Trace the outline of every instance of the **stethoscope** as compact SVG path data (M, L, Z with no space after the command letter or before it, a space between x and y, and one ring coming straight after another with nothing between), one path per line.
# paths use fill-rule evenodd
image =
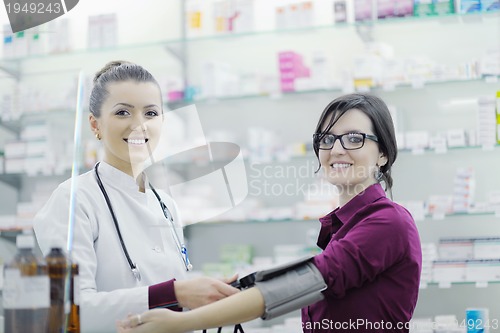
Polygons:
M138 265L132 261L129 254L121 234L121 232L108 195L99 176L98 169L99 163L97 163L94 168L98 185L104 197L112 217L122 248L134 277L137 281L141 281L141 274ZM182 242L177 232L172 215L168 208L151 184L151 183L148 184L155 195L159 203L165 217L171 225L172 234L178 251L184 264L186 271L190 271L192 269L192 265L189 260L186 246Z

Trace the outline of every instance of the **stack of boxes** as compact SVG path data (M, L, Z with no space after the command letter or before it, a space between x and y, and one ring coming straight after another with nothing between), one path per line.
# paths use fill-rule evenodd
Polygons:
M96 49L114 47L117 45L118 40L117 36L118 32L118 28L117 17L116 13L111 14L106 14L91 16L89 17L88 32L88 49Z
M458 213L465 213L469 212L470 208L472 207L475 189L475 179L474 170L471 168L459 168L456 173L454 182L453 197L453 212Z
M461 13L468 13L481 12L479 11L485 12L496 11L500 10L500 1L498 0L461 0L460 14Z
M277 6L275 10L275 26L277 30L284 29L297 28L313 26L314 24L314 12L313 1L306 1L300 2L292 3L288 5L281 6Z
M37 55L42 54L43 50L41 43L39 28L36 27L28 30L29 31L21 31L13 34L11 28L8 24L3 26L3 58L8 59L16 58L20 58L32 55Z
M433 0L433 7L434 15L445 15L452 14L456 12L455 5L455 0Z
M215 27L215 33L249 32L254 30L254 0L225 0L223 1L217 1L213 3L213 8ZM197 29L201 28L201 13L195 11L191 17L190 23L193 28Z
M249 270L252 265L254 257L254 250L251 245L235 244L225 244L221 246L219 254L220 258L220 262L207 262L202 265L202 271L204 275L215 277L221 277L233 275L235 271L247 273L239 275L240 278L251 272Z
M48 22L44 30L39 26L23 31L12 33L11 27L7 24L3 26L3 44L2 46L3 58L10 59L20 58L39 55L49 53L49 54L67 52L71 49L69 20L64 18L57 18L59 19Z
M395 17L412 16L413 14L413 0L377 0L377 16L379 19Z
M433 261L433 281L440 283L447 282L470 282L483 283L493 281L500 281L500 237L477 237L475 238L441 238L438 245L439 260Z
M279 67L280 75L280 84L282 92L289 92L296 91L296 80L300 78L306 78L310 77L310 69L304 65L303 59L301 55L295 52L291 51L285 51L278 54Z
M40 174L48 175L59 174L71 169L72 153L72 128L68 128L64 130L54 130L59 127L57 124L50 124L44 121L33 121L32 123L25 125L20 134L20 139L6 142L5 147L5 173L12 173L10 174L23 173L32 176Z
M188 36L196 36L202 34L203 22L203 16L204 18L202 7L200 2L191 0L186 0L185 3L186 25L186 31Z
M455 13L455 0L414 0L414 16L423 16L444 15L451 14Z
M490 97L483 97L478 100L478 114L477 131L477 141L478 145L485 147L489 147L494 146L497 142L497 130L499 118L497 111L495 111L496 106L496 102L494 98Z
M433 266L433 262L438 259L436 243L421 243L422 253L422 260L421 281L420 280L421 285L426 284L432 282L433 278L432 271Z
M484 12L495 11L499 11L500 9L500 0L481 0L481 10Z
M62 53L70 51L73 48L72 43L70 38L71 34L70 24L69 19L65 18L58 18L47 23L47 30L50 32L45 34L47 37L47 52L51 54L54 53ZM42 48L46 47L42 44Z

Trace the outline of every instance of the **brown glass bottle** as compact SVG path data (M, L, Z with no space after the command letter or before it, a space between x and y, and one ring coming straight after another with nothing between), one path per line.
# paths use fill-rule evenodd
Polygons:
M68 333L80 333L80 324L79 301L80 290L79 283L79 267L77 263L72 263L70 272L71 276L70 281L70 292L69 296L70 306L70 311L68 317L66 331Z
M48 328L48 333L64 333L65 323L65 309L64 305L65 301L64 295L65 291L65 281L68 267L68 263L65 255L60 247L52 247L48 255L45 257L48 273L50 280L50 310Z
M13 260L5 266L4 275L3 303L4 305L4 331L11 333L37 333L46 332L47 328L48 316L50 301L50 284L44 265L37 259L33 253L34 240L32 235L23 235L18 235L16 242L18 251Z

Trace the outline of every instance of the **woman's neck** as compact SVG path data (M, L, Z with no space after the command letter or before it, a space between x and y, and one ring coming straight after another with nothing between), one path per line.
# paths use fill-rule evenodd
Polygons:
M139 188L139 191L143 193L145 193L145 178L144 173L142 173L136 178L136 182Z
M337 189L339 194L339 207L342 207L355 197L364 191L369 187L375 183L365 185L361 184L351 185L337 185Z

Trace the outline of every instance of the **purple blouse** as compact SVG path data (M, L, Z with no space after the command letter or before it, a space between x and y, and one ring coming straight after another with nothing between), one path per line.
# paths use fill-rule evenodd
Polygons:
M323 249L322 253L314 257L314 263L322 274L328 287L324 292L325 299L308 307L302 309L302 324L304 332L409 332L408 326L417 302L422 256L419 235L413 219L407 210L387 198L380 184L373 184L342 207L321 218L321 229L318 239L318 246Z

